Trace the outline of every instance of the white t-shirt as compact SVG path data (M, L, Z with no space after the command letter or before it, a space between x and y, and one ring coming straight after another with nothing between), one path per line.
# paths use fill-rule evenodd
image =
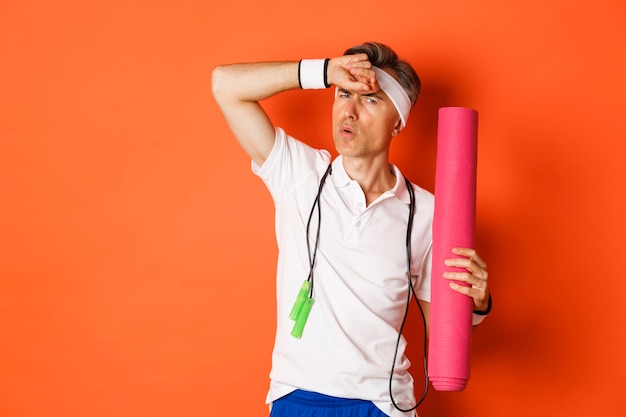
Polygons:
M276 212L276 235L279 251L277 270L277 330L272 358L271 383L267 398L268 404L296 389L306 390L343 398L355 398L372 401L385 413L394 417L414 415L397 411L389 397L389 378L400 325L405 311L408 287L406 255L406 233L410 199L403 176L395 166L396 185L366 207L364 194L356 181L350 179L344 168L341 155L332 162L332 174L328 176L320 197L321 225L317 221L317 208L312 218L310 230L310 244L313 251L318 225L321 231L314 270L313 305L301 338L290 336L294 322L288 317L302 283L309 275L309 258L306 242L306 226L321 179L330 162L330 154L324 150L317 150L289 136L277 127L275 145L261 168L252 163L253 171L265 182L274 200ZM420 187L413 186L416 201L411 243L411 273L418 298L430 301L431 236L434 196ZM415 403L412 376L406 371L411 364L404 355L406 342L402 337L393 375L394 399L401 408L411 408Z

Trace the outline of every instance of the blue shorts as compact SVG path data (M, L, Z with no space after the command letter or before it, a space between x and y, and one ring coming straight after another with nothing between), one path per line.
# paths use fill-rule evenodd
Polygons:
M274 401L271 410L270 417L388 417L370 401L355 399L349 399L334 397L307 391L297 390L289 394Z

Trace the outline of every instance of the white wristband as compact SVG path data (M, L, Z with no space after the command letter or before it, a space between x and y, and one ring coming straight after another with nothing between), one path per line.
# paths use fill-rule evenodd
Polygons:
M302 59L299 63L298 75L300 87L303 89L323 89L329 87L326 76L326 72L329 59Z

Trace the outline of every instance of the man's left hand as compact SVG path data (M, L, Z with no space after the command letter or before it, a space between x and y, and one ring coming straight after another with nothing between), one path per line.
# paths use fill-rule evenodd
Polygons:
M444 272L443 277L450 280L450 287L459 293L467 295L473 299L474 310L481 311L487 310L490 295L488 280L487 266L474 249L466 248L453 248L452 253L462 257L456 258L450 258L445 260L445 265L464 269L466 271L450 272Z

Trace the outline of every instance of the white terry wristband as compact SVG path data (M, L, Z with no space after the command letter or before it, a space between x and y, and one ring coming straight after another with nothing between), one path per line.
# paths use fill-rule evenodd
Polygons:
M303 89L322 89L327 88L330 86L327 82L327 75L326 75L328 63L330 59L303 59L299 61L298 75L300 87Z

